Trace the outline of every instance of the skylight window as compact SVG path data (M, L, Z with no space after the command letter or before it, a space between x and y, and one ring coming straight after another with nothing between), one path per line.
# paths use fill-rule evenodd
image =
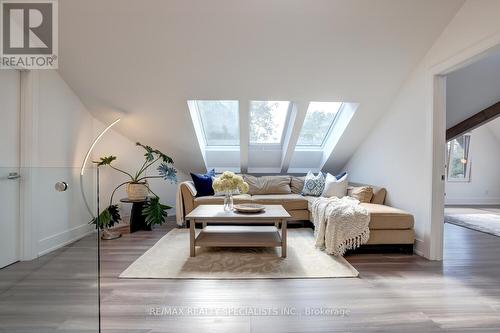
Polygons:
M205 141L207 146L238 146L240 141L239 124L239 105L238 101L224 100L212 100L208 101L198 100L195 103L199 115Z
M283 133L288 115L290 102L286 101L250 101L250 129L249 138L250 144L282 144Z
M297 146L310 147L321 147L330 133L342 103L340 102L310 102L304 122L298 139Z

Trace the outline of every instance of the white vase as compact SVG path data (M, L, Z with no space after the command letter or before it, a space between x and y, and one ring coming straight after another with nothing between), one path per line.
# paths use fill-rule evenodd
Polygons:
M126 189L128 197L129 200L134 201L139 201L144 200L147 198L149 191L147 186L147 182L139 182L137 183L130 183L128 184Z

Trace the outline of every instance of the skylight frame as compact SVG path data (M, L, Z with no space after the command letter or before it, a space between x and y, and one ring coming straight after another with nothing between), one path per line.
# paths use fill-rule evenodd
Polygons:
M306 151L317 151L324 150L327 141L332 134L336 124L340 116L345 104L344 102L324 102L310 101L308 107L306 111L306 117L312 102L313 103L341 103L337 110L334 117L331 122L328 129L325 134L320 145L309 145L299 144L300 135L302 128L299 133L299 137L295 146L295 150ZM302 124L304 127L305 119L304 117L304 121Z
M293 107L294 102L287 100L253 100L248 100L248 130L250 134L251 131L251 102L273 102L288 103L286 111L286 116L283 125L283 129L281 133L280 141L278 143L272 142L274 143L257 143L251 142L250 135L248 138L248 142L249 148L257 150L262 149L271 150L275 149L276 150L281 150L283 147L285 141L286 135L291 129L294 125L290 123L291 117L291 111Z
M199 127L204 145L205 150L224 150L231 151L239 148L241 144L240 139L240 131L241 133L239 117L240 105L240 100L222 99L215 99L211 100L207 99L197 99L195 100L191 100L192 104L195 108L197 118L199 123ZM198 102L236 102L236 113L238 117L238 121L237 123L238 129L237 144L209 144L205 127L200 108Z

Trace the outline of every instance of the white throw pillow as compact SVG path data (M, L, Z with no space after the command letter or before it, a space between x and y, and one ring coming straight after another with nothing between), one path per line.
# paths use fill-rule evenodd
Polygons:
M337 178L329 173L328 173L326 177L325 186L321 196L326 197L336 197L341 198L347 195L348 181L347 179L348 175L344 175L341 179L337 180Z

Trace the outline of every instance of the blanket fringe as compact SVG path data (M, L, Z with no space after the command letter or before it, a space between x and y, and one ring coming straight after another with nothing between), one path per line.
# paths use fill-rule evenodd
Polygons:
M332 254L336 256L343 256L347 250L353 250L358 248L362 245L367 243L369 238L369 229L367 229L359 235L353 238L349 239L342 243L337 246L334 251L332 251L328 254Z

